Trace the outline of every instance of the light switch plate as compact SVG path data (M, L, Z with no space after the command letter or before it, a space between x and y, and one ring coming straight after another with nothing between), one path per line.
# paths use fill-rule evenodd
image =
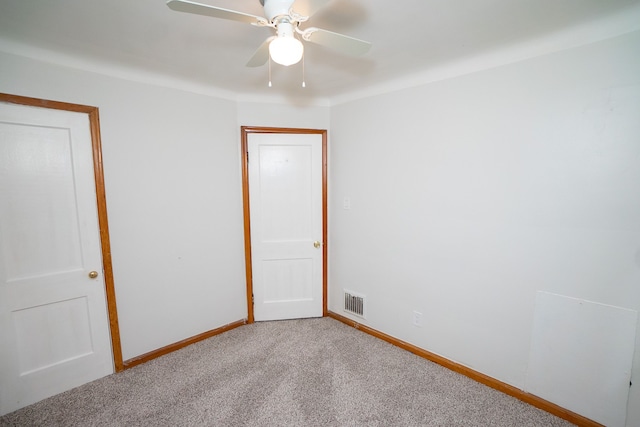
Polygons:
M344 197L343 200L343 209L347 210L351 209L351 201L350 197Z

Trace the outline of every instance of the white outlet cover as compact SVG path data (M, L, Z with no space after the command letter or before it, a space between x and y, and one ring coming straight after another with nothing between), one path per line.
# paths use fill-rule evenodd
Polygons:
M422 325L422 313L421 313L417 311L413 311L413 322L414 326L416 326L421 327Z

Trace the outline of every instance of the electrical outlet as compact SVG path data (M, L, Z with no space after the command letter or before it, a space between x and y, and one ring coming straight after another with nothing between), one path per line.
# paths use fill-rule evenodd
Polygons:
M413 325L417 327L422 327L422 313L421 313L417 311L413 311Z

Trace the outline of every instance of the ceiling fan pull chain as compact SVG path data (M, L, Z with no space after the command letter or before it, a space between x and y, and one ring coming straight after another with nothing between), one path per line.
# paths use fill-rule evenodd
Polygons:
M306 87L305 76L305 54L303 51L302 62L302 87L304 88Z
M271 58L269 54L268 69L268 79L269 79L268 83L268 87L272 87L271 74Z

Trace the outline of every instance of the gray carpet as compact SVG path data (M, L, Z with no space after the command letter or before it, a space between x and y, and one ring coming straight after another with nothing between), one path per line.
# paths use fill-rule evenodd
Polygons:
M546 426L568 426L572 424L329 318L314 319L258 323L240 327L118 374L109 376L45 400L0 418L0 426Z

